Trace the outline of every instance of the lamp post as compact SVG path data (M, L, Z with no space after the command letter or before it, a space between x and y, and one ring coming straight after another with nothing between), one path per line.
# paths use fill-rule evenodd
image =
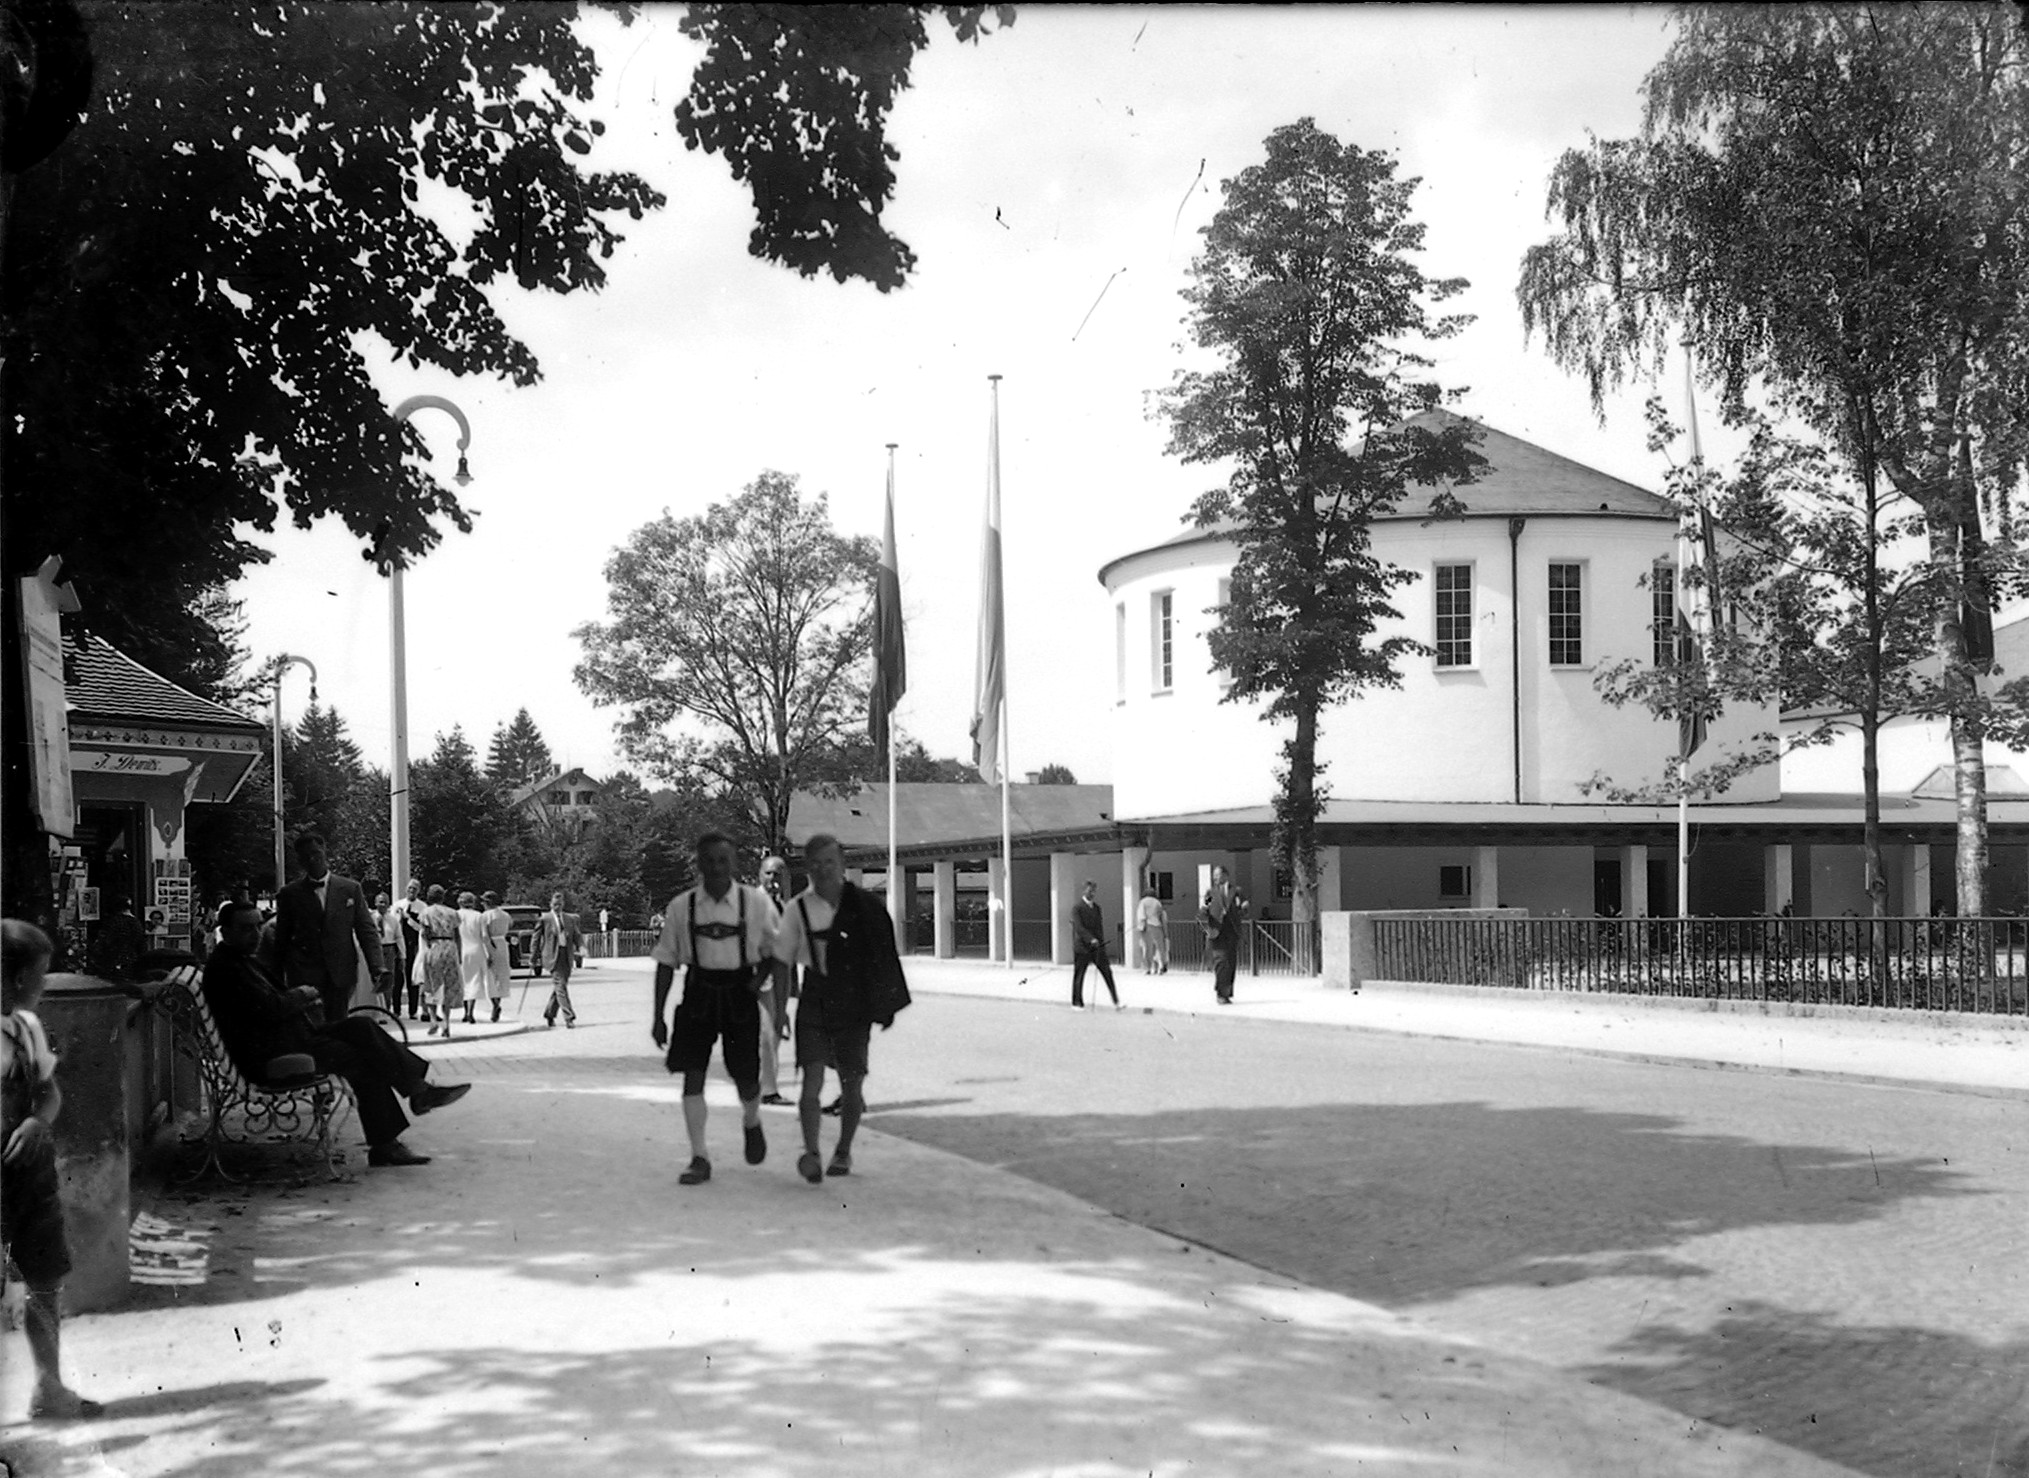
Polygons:
M409 879L409 769L407 723L405 633L403 597L403 565L398 555L390 570L391 761L390 776L391 825L391 898L403 898ZM443 410L453 417L460 429L458 468L453 480L461 487L471 484L466 455L471 439L470 424L463 412L450 400L437 395L417 395L403 400L391 414L398 425L405 423L416 411L427 408Z
M283 654L277 660L274 676L273 722L273 802L275 869L275 887L278 894L286 882L286 854L284 820L284 792L282 758L281 686L283 677L290 666L301 665L309 669L311 682L310 697L314 703L317 697L315 665L309 659L291 654Z

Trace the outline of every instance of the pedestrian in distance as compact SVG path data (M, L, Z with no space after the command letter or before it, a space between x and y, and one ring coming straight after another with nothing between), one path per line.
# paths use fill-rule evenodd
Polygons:
M1150 885L1138 903L1137 924L1142 936L1144 973L1160 974L1167 973L1169 966L1168 913L1154 888Z
M770 970L768 981L760 993L761 1014L760 1067L761 1103L778 1107L789 1102L779 1093L779 1045L789 1037L790 1023L788 1002L794 991L793 972ZM772 906L771 932L777 926L788 900L788 865L783 857L771 855L764 859L760 871L761 886Z
M508 993L511 974L511 956L508 941L514 919L502 906L502 901L498 892L488 891L481 896L487 945L484 993L491 1006L490 1021L497 1023L500 1019L503 1001Z
M407 987L407 1013L410 1019L420 1019L425 981L423 967L423 919L426 908L421 881L411 879L406 886L404 898L396 907L399 914L403 957Z
M1087 880L1082 886L1080 899L1072 907L1074 966L1072 985L1072 1009L1084 1011L1083 986L1087 966L1095 967L1106 986L1116 1011L1123 1009L1111 970L1096 882Z
M104 916L93 928L88 953L90 973L108 981L125 984L133 982L139 959L151 947L147 930L133 914L131 902L124 893L114 892L107 895Z
M384 957L364 891L357 881L329 869L326 839L313 829L299 834L293 846L301 875L278 891L273 922L274 958L268 962L271 974L288 987L307 985L317 988L328 1023L341 1020L350 1012L359 980L361 959L375 975Z
M551 977L552 989L543 1013L546 1029L552 1029L559 1014L563 1016L567 1029L574 1028L576 1016L569 989L577 951L581 947L582 933L576 914L565 910L565 894L556 891L551 897L549 910L539 919L535 936L534 951L544 970Z
M1241 924L1247 905L1246 898L1231 884L1226 867L1216 865L1212 871L1212 881L1199 912L1199 924L1204 931L1214 975L1215 997L1220 1004L1232 1004Z
M402 915L385 891L376 896L374 907L376 930L381 941L383 970L380 979L384 992L385 1009L392 1015L400 1017L404 984L407 975L404 953Z
M461 948L459 936L460 920L458 911L446 903L446 891L441 884L433 884L427 889L422 920L423 928L426 1017L430 1022L429 1035L451 1036L452 1016L462 1001Z
M52 1127L63 1103L56 1077L57 1061L34 1009L40 999L52 953L51 939L32 924L9 918L0 922L0 1241L7 1255L0 1259L0 1280L11 1261L26 1284L25 1325L36 1381L28 1412L32 1419L75 1419L102 1416L103 1405L82 1397L63 1383L60 1368L60 1290L71 1266Z
M816 833L804 845L809 884L785 910L773 944L778 974L801 967L804 973L795 1026L797 1061L802 1074L798 1108L805 1147L796 1168L809 1183L851 1174L853 1141L865 1107L863 1094L872 1025L889 1030L897 1012L910 1003L888 911L877 901L845 879L842 851L835 837ZM837 1072L841 1086L839 1139L827 1169L821 1157L822 1093L826 1069Z
M678 1179L683 1186L702 1184L711 1178L712 1166L707 1152L705 1083L715 1043L741 1100L745 1161L756 1166L766 1159L766 1137L760 1123L760 992L771 984L774 908L765 891L734 880L736 845L724 833L706 832L695 844L699 884L675 896L664 911L664 927L651 956L655 964L652 1039L666 1051L666 1069L683 1077L682 1109L692 1156ZM665 1013L675 971L684 969L684 983L672 1025Z
M469 890L459 893L457 910L460 975L460 992L463 1003L463 1023L474 1025L474 1007L485 994L488 956L488 941L485 915L474 892Z

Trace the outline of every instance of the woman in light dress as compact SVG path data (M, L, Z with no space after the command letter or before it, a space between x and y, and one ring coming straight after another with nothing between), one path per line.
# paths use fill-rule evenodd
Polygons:
M457 930L460 953L460 982L465 1024L474 1024L474 1006L486 988L487 934L485 914L479 908L477 895L469 890L458 894Z
M452 1013L463 1000L460 961L460 916L458 911L445 903L445 889L440 885L432 885L425 895L427 902L423 914L424 964L426 1009L434 1012L428 1034L450 1036Z
M511 972L508 938L513 926L513 917L501 905L502 901L498 892L488 891L482 895L483 911L487 940L487 950L484 991L491 1004L491 1022L500 1021L502 1001L508 992Z

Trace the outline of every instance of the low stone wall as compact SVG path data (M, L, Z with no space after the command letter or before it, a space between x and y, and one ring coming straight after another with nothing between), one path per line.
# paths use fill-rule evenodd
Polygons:
M1358 991L1364 981L1374 978L1375 964L1373 923L1378 920L1408 920L1474 918L1527 918L1529 910L1518 908L1474 909L1445 909L1375 910L1325 912L1321 917L1323 981L1328 986Z

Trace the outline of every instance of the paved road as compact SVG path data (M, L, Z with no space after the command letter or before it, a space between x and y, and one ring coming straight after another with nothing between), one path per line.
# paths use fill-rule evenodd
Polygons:
M1705 1422L1757 1433L1880 1478L2029 1474L2029 1104L2017 1100L1688 1068L1202 1015L1073 1013L1060 1006L923 996L895 1033L876 1040L870 1125L1064 1190L1123 1218L1227 1253L1267 1270L1405 1313L1435 1330L1550 1363ZM587 991L597 1027L497 1043L481 1071L530 1071L542 1057L637 1053L626 1019L639 989L620 982Z
M1204 1016L1126 1014L928 997L878 1053L874 1125L1056 1186L1130 1220L1200 1242L1278 1273L1410 1314L1432 1327L1555 1364L1710 1423L1752 1431L1881 1477L2029 1474L2029 1104L2001 1099L1677 1067Z

